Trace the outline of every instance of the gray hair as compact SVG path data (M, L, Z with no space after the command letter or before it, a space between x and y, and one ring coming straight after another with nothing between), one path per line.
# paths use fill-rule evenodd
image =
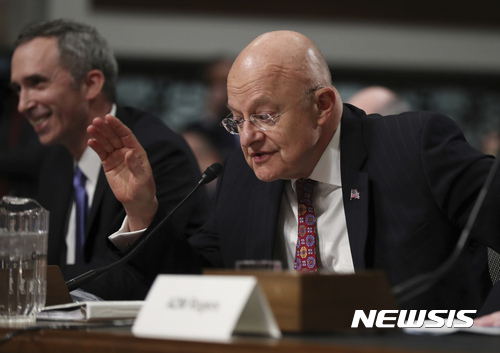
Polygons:
M103 92L112 103L116 100L116 84L118 73L118 66L114 55L106 40L100 35L94 27L69 20L61 19L57 19L38 23L25 28L19 35L15 43L15 48L38 37L53 37L57 38L61 65L69 71L73 78L76 84L81 83L88 72L94 69L100 70L103 74L105 78Z

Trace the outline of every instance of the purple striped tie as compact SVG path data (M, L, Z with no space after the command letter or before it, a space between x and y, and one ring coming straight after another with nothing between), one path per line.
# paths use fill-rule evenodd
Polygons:
M75 168L73 183L75 196L76 212L76 237L75 264L83 264L84 261L85 225L86 223L88 211L88 196L86 192L85 186L86 182L86 177L78 167Z

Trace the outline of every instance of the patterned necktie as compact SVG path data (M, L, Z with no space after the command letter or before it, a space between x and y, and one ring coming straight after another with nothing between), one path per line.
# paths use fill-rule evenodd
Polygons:
M73 183L75 196L76 210L76 236L75 263L80 264L84 263L84 258L83 253L85 238L85 227L88 211L88 196L86 192L85 186L86 182L86 177L78 167L75 168Z
M312 196L314 187L316 181L309 179L299 179L296 183L296 188L298 204L298 235L295 260L294 269L298 271L302 271L315 272L317 269L316 254L316 235L317 230L316 225L316 218L312 202Z

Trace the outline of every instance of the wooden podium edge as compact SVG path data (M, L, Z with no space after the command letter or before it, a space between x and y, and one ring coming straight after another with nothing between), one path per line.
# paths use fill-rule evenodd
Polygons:
M46 301L45 306L49 306L63 304L72 303L73 301L59 267L52 265L47 265L47 286Z
M203 273L207 275L255 276L269 303L280 329L284 332L325 332L339 330L350 330L355 310L364 310L366 314L370 310L395 310L399 309L397 302L392 292L385 274L379 271L369 271L352 274L337 274L303 273L292 271L277 272L261 270L229 270L207 269Z

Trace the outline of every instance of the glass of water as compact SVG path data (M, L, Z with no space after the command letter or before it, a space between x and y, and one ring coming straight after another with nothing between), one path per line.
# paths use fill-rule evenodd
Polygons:
M281 261L277 260L238 260L235 264L235 270L257 270L274 271L278 271L276 272L282 271L282 266Z
M37 202L31 199L5 196L0 203L0 326L21 326L34 322L37 315L45 305L46 295L46 277L47 243L49 220L49 212L41 207Z

